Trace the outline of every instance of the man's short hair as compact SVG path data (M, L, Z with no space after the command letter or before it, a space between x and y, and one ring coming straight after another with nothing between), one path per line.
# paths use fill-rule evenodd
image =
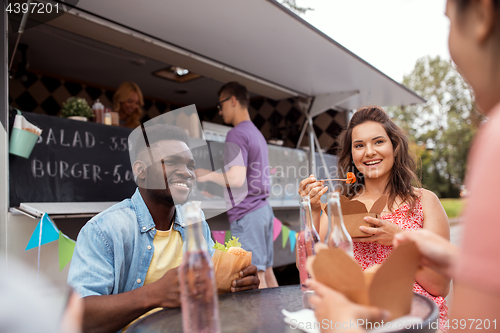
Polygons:
M249 94L246 87L237 82L233 81L225 84L219 89L218 94L219 97L224 94L226 97L230 97L234 96L238 101L243 108L248 108L249 104Z
M168 124L157 124L146 128L141 126L142 128L138 128L132 132L129 138L129 150L131 161L136 161L138 156L142 150L146 149L148 144L150 146L159 141L168 140L173 140L185 142L189 147L189 137L185 130L176 126Z

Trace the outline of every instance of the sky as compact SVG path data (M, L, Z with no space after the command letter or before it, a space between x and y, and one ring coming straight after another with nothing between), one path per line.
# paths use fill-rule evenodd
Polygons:
M411 72L418 58L428 55L433 56L438 55L446 59L450 59L447 43L449 22L444 14L446 0L297 0L297 5L303 7L312 7L315 11L309 11L301 17L330 37L396 81L401 82L404 75Z

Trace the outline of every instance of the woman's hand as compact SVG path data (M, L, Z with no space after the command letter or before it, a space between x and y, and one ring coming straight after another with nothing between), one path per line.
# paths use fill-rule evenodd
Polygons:
M455 264L458 260L458 248L452 244L446 239L426 229L410 231L398 234L394 239L394 246L396 247L404 243L411 242L415 242L421 254L421 266L428 267L441 274L449 278L452 277Z
M311 207L314 211L315 208L321 207L320 204L321 204L320 199L323 194L325 194L329 187L324 186L324 181L319 180L318 182L315 177L312 173L308 178L305 179L300 182L299 191L300 196L309 196L310 198Z
M379 244L389 246L393 245L394 236L398 233L402 232L401 228L395 224L389 221L366 216L364 217L364 221L374 226L370 227L360 226L359 229L363 232L373 236L365 237L353 238L353 241L360 242L370 242Z

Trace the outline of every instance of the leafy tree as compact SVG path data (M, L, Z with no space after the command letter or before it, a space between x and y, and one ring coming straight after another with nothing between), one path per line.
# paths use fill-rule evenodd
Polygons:
M418 59L412 72L404 77L403 84L414 91L428 101L424 104L398 108L394 107L387 110L396 123L406 130L414 144L419 163L419 172L424 187L433 191L440 197L458 197L460 188L464 181L467 158L473 137L483 119L475 108L472 92L462 78L454 66L448 61L437 56L433 58L428 56Z
M296 0L278 0L282 5L288 8L296 14L299 15L305 14L308 10L314 10L313 8L307 7L301 7L296 4Z

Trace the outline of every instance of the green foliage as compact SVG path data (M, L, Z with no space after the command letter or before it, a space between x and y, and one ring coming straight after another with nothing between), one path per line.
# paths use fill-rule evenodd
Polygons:
M295 13L295 14L300 15L304 14L309 10L314 10L313 8L307 7L301 7L296 4L296 0L278 0L281 4L289 9Z
M67 101L63 103L62 114L63 117L80 116L90 118L94 117L93 111L89 106L84 98L72 97L67 100Z
M442 199L440 200L442 205L445 210L448 217L449 218L454 218L459 217L462 211L464 204L464 200L462 199L450 198L446 199Z
M451 63L438 56L434 58L427 56L417 60L415 67L412 72L404 77L403 84L427 100L427 104L409 106L402 108L389 108L388 111L394 121L408 133L414 144L414 149L418 158L418 172L424 187L434 192L440 197L458 197L460 185L464 182L467 157L474 135L483 119L475 107L472 92Z
M216 241L213 247L215 249L217 249L226 252L231 247L241 247L242 244L238 241L240 239L233 236L231 239L226 242L225 241L225 246L222 244Z

